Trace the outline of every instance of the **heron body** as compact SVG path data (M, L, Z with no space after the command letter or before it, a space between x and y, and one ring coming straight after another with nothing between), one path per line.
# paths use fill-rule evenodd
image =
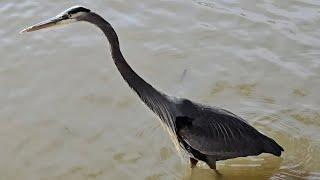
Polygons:
M186 99L172 97L164 94L156 89L140 77L129 65L121 53L118 37L114 29L104 18L88 9L80 6L75 6L61 13L56 17L30 27L21 32L29 32L57 25L80 21L88 22L95 25L101 29L108 40L111 48L111 55L117 68L126 82L137 94L140 98L162 121L173 136L174 140L190 156L191 167L194 167L198 161L205 161L211 169L216 169L216 161L239 157L258 155L262 153L269 153L279 157L284 149L272 139L262 134L240 117L224 109L199 104Z

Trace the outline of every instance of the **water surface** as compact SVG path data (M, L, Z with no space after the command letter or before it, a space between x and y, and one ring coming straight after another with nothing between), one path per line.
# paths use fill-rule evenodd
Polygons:
M150 112L124 82L113 64L105 38L95 27L82 23L48 32L42 31L25 35L17 34L22 28L52 16L75 4L85 5L99 13L114 26L119 35L122 50L127 60L137 72L157 88L171 95L186 97L195 101L226 108L248 120L248 122L265 134L273 138L286 149L281 159L265 154L255 157L242 158L218 162L218 168L226 179L320 179L320 109L319 87L320 83L320 2L316 0L264 0L259 2L251 0L230 0L214 1L210 0L134 1L122 1L68 2L60 0L32 1L2 0L0 4L0 58L0 179L66 179L144 179L148 180L169 179L213 179L217 176L203 164L199 164L198 168L191 172L186 161L178 156L167 134L161 127L157 117Z

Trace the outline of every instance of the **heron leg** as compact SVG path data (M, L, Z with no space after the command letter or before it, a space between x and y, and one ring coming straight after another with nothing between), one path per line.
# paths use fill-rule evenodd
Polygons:
M215 162L213 163L208 164L211 169L216 170L216 163Z
M216 168L216 163L212 163L214 164L210 164L209 166L212 170L216 171L215 172L218 176L222 176L222 175Z
M190 158L190 167L192 168L196 167L196 165L198 161L198 160L191 157Z
M214 158L207 158L207 161L206 162L211 169L214 170L217 175L219 176L223 175L216 169L216 159Z
M216 170L216 158L212 156L207 156L206 159L206 161L205 161L210 168L214 170Z

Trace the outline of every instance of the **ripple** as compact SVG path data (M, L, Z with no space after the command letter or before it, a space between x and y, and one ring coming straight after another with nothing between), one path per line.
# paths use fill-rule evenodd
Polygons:
M173 1L98 1L81 3L100 13L109 20L119 34L122 50L128 61L136 71L165 92L171 92L179 83L179 91L184 97L222 107L226 106L236 112L243 112L257 129L276 140L285 150L281 159L267 154L218 162L218 167L227 179L320 179L319 166L320 141L319 82L320 63L319 59L320 35L320 0L311 0L255 1L223 0L219 1L209 0ZM1 70L0 85L1 112L0 141L3 146L0 150L1 157L0 172L2 179L162 179L213 179L217 178L215 173L202 163L190 173L186 158L182 164L169 139L154 116L142 105L126 85L120 86L123 82L108 54L108 63L105 62L106 54L105 39L94 30L80 24L51 33L43 32L20 36L17 33L21 28L55 14L65 8L75 4L70 1L14 1L2 0L0 4L1 21L0 38Z

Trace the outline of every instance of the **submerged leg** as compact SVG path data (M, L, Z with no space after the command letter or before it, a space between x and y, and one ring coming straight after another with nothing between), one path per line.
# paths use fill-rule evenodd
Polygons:
M206 158L206 162L207 164L211 169L216 170L216 158L215 158L211 156L207 156Z
M190 158L190 167L193 168L195 167L198 161L198 160L191 157Z
M215 162L211 164L208 164L211 169L216 170L216 163Z
M216 168L216 160L217 159L213 158L208 157L206 162L211 169L214 170L217 175L221 176L222 175Z

